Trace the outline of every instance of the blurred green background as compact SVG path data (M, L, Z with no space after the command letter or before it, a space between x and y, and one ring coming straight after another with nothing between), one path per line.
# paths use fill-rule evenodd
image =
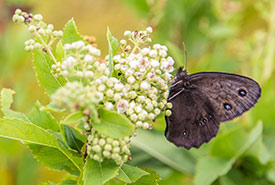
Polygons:
M176 152L189 157L183 157L183 164L189 165L192 170L182 171L157 157L149 151L143 150L137 147L133 147L133 159L132 164L142 167L148 167L157 171L162 179L161 184L192 184L197 162L201 158L206 154L211 156L217 152L214 147L224 137L240 128L247 132L261 120L263 124L263 132L259 142L264 151L261 155L247 154L238 157L232 168L227 174L216 180L214 184L230 185L247 184L275 184L275 85L274 80L275 56L275 0L218 0L214 1L206 0L74 0L45 1L30 0L5 0L0 2L0 87L11 88L17 91L13 108L22 112L28 112L37 99L43 104L47 104L48 98L36 81L31 61L31 53L24 51L24 41L30 37L25 26L12 23L11 18L15 9L20 8L29 12L42 14L45 22L51 23L58 29L62 29L66 22L73 17L78 27L78 31L83 35L91 35L96 37L98 46L102 51L104 57L108 50L106 36L107 25L109 26L114 36L121 39L125 30L144 29L148 26L152 26L154 30L152 38L154 43L166 44L169 48L169 54L174 57L177 66L184 65L184 56L181 44L184 40L188 54L188 73L203 71L216 71L236 73L251 77L259 82L262 88L262 96L257 106L241 117L229 123L221 125L220 136L198 150L194 149L188 152L184 149L173 147ZM35 160L25 146L19 142L0 138L0 185L33 185L48 181L57 182L64 177L65 173L50 170L44 167ZM156 134L165 129L165 124L162 119L155 124ZM157 138L164 140L164 136L154 137L153 131L150 137L153 143L158 144ZM228 152L226 148L220 152ZM237 136L233 142L238 142ZM263 161L264 156L267 160Z

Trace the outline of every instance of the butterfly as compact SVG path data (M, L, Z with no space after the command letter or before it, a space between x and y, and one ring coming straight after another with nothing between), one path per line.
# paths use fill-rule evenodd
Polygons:
M165 117L166 125L165 135L168 141L173 142L177 147L182 146L189 150L191 147L199 148L202 144L207 142L217 135L220 123L231 120L243 114L256 104L261 95L261 88L257 82L247 77L235 74L218 72L201 72L188 75L187 72L180 67L170 87L169 95L167 101L173 104L171 110L172 114Z

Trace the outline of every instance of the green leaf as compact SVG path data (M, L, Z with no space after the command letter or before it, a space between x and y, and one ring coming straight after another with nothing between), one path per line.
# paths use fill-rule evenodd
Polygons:
M77 185L77 182L74 180L69 178L67 179L66 179L60 182L59 185Z
M116 55L119 49L119 44L118 40L114 37L112 35L108 26L107 31L107 37L109 49L109 64L110 76L112 76L113 72L113 59L114 55Z
M2 109L1 109L4 114L4 117L9 118L15 118L20 119L27 122L31 122L30 121L26 116L25 114L11 110L11 105L13 102L13 96L15 93L16 92L10 89L3 88L1 91L1 105Z
M57 149L56 148L44 146L36 144L28 144L28 147L31 151L34 157L41 163L45 166L52 169L57 170L64 170L73 175L79 175L79 170L76 166L64 153ZM81 157L81 155L74 154L72 156L75 158L79 158L76 160L82 160Z
M35 72L40 85L45 88L47 94L49 95L53 94L56 90L65 84L65 81L63 77L60 77L56 78L51 72L51 67L54 62L52 60L49 55L38 50L34 50L33 55L33 63Z
M134 126L124 115L114 112L107 110L103 108L100 108L98 111L100 121L99 123L93 122L92 125L98 132L104 135L115 138L120 138L124 137L129 136L134 132Z
M27 115L28 119L33 123L40 127L41 127L45 129L51 129L53 131L57 131L59 130L59 126L56 119L47 111L41 107L40 103L37 101L31 112L28 114Z
M65 140L70 148L75 149L73 150L81 151L81 149L86 141L86 137L83 135L77 130L67 125L61 124L60 127L61 127L61 131L65 139Z
M57 60L58 61L62 61L65 55L65 53L62 43L62 41L59 41L56 46L56 49L55 56Z
M110 160L106 159L101 163L94 160L89 157L87 157L86 162L84 168L84 173L83 177L84 185L101 185L105 183L116 176L118 172L119 168L119 166L117 166L113 160Z
M151 131L151 132L140 130L139 129L137 136L132 139L132 145L139 148L140 149L149 154L163 163L174 169L175 169L183 173L193 173L194 171L194 167L195 161L193 157L184 149L180 148L177 148L172 144L166 140L162 133L155 132ZM158 147L161 146L163 147Z
M62 43L64 44L68 43L72 43L80 40L84 41L83 37L78 33L77 28L73 19L72 19L70 20L69 20L67 24L66 24L63 32Z
M149 173L137 167L132 166L125 164L124 165L120 167L118 176L115 178L119 178L118 179L127 183L133 183L135 182L140 178L145 175L149 175Z
M160 178L158 174L154 171L150 169L142 169L145 171L149 173L150 173L150 175L146 175L137 180L136 182L131 185L158 185L158 183L160 180Z
M62 120L60 121L64 124L69 124L78 123L85 117L81 111L75 111L77 112L73 112L66 117Z
M215 141L212 146L212 153L216 146L218 151L220 151L224 148L222 141L226 143L228 142L228 138L223 135L227 135L229 138L236 137L241 137L232 141L234 146L234 144L238 145L237 149L232 150L232 145L229 146L229 151L230 155L221 154L217 152L213 152L217 156L206 156L199 159L196 166L196 173L194 179L195 185L207 185L213 182L219 177L225 174L229 171L236 160L256 142L259 137L261 137L262 129L262 124L260 121L253 129L247 137L244 132L240 131L241 128L232 131L224 134L220 134L216 139L221 141ZM238 142L242 143L242 146L239 145ZM226 153L226 148L222 153ZM235 152L233 156L231 155Z
M61 142L59 138L40 127L37 126L33 124L28 123L18 119L10 119L6 118L4 119L0 119L0 137L2 137L21 141L25 142L29 144L35 144L51 148L61 151L63 155L62 159L65 156L75 167L76 168L77 168L80 172L83 165L83 161L76 153L72 153L71 151L64 147L62 142ZM40 157L40 150L37 151L37 158ZM47 155L46 157L52 157L48 155ZM44 160L47 161L47 158ZM41 154L42 156L43 158L43 154ZM66 164L64 163L64 165L68 165Z

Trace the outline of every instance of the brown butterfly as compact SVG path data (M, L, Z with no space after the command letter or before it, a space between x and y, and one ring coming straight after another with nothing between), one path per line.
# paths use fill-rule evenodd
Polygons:
M173 106L171 110L172 114L165 117L167 126L166 125L165 135L168 140L178 146L182 146L188 149L193 147L198 148L204 143L215 137L219 129L220 122L228 121L241 115L256 104L261 95L261 88L257 82L247 77L234 74L217 72L201 72L188 75L186 71L181 68L180 67L174 80L170 88L170 92L168 98L168 102L171 102Z

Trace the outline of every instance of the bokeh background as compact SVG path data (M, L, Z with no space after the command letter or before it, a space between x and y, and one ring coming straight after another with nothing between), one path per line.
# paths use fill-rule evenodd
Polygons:
M184 65L184 57L182 45L184 40L188 54L188 73L203 71L218 71L236 73L251 77L260 83L262 90L262 96L257 106L240 118L221 126L221 134L228 132L241 126L244 130L254 127L258 121L262 121L263 127L262 143L269 157L268 164L263 164L257 157L247 158L247 156L239 158L227 176L234 179L230 181L219 178L213 184L275 184L275 118L275 78L274 74L275 62L275 0L218 0L214 1L208 0L80 0L48 0L44 1L34 0L0 0L0 88L13 88L16 92L13 109L27 113L38 99L43 104L48 104L48 97L43 93L43 89L38 86L32 66L31 59L31 53L24 51L24 43L30 36L24 25L16 25L11 20L12 14L17 7L29 12L42 14L45 22L51 23L58 29L62 29L66 22L73 17L81 34L96 36L99 49L103 52L103 56L107 54L108 48L106 37L107 25L117 39L122 39L125 30L141 30L151 25L155 31L152 37L154 43L166 44L169 49L169 54L174 57L177 66ZM25 146L19 142L0 138L0 185L34 185L49 181L56 182L65 177L65 173L47 169L37 162ZM148 167L157 171L162 179L161 184L191 184L195 171L183 172L164 162L149 152L145 155L146 151L138 148L133 148L133 159L132 164L143 167ZM195 166L197 160L206 153L213 142L212 141L198 150L194 149L188 152L183 149L177 149L183 153L192 156L193 162L186 161L186 164ZM155 124L155 132L161 133L165 128L165 122L161 120Z

